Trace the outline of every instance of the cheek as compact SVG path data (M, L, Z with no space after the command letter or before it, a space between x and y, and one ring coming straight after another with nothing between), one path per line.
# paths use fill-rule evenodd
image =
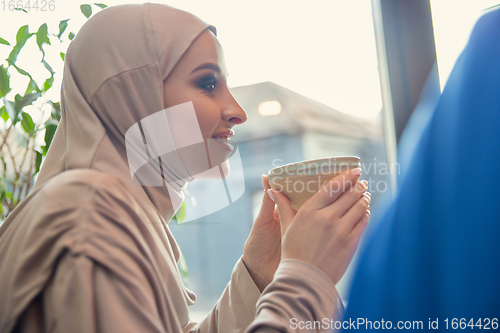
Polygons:
M215 130L221 118L221 113L220 108L217 102L213 97L201 92L197 89L190 86L184 86L180 84L176 85L165 85L164 92L165 99L164 103L166 108L188 102L192 102L194 107L202 135L205 140L211 138L212 134Z
M178 94L180 93L175 90L166 88L164 91L164 104L165 108L168 108L182 103L183 102L179 102L181 96Z
M207 139L211 137L218 124L220 120L221 115L219 110L214 102L210 100L201 98L197 101L193 101L193 103L198 121L202 134L203 138Z
M193 100L193 94L190 89L186 89L186 87L179 83L175 84L171 82L168 84L164 85L164 104L166 108L178 105Z

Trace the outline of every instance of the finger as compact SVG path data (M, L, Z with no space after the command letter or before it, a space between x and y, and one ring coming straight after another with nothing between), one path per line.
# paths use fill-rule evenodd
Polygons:
M353 206L342 216L341 220L350 224L354 225L366 212L368 209L369 211L369 207L371 200L371 196L368 192L363 194Z
M311 208L316 209L320 209L325 207L329 205L335 201L341 194L351 186L356 183L362 171L359 167L354 169L350 169L343 172L329 181L316 193L304 204L306 205L310 205Z
M272 198L276 203L280 221L282 235L285 233L294 217L296 212L292 207L289 200L285 195L278 191L274 189L269 189L268 192Z
M273 213L273 216L276 221L279 221L279 213L277 207L275 207L275 209Z
M273 218L273 215L275 207L275 203L269 196L267 192L267 189L269 185L266 175L262 175L261 180L262 180L262 184L264 188L264 192L261 207L257 217L256 222L261 221L267 222ZM267 188L266 187L267 184Z
M366 192L368 183L365 179L362 181L358 181L355 185L351 187L340 195L337 200L330 205L324 208L335 212L335 216L341 217L359 200L362 195Z
M264 189L266 190L270 188L271 188L267 175L263 174L262 177L262 184Z
M351 232L352 236L358 239L361 238L361 237L365 230L368 225L370 218L371 215L370 210L367 210L363 216L361 218L354 226Z

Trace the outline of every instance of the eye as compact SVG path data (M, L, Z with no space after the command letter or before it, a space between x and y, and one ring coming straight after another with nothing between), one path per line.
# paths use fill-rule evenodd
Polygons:
M207 91L212 93L215 92L216 87L218 83L218 82L217 78L213 75L208 75L200 80L198 86L199 84L199 87Z

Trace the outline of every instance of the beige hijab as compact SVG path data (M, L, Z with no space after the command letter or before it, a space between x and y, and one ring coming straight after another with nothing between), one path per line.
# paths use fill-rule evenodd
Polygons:
M147 3L143 4L114 6L101 11L89 19L69 46L66 56L61 97L62 118L35 185L34 191L49 179L66 170L81 168L93 169L113 174L123 179L132 192L145 204L150 200L160 215L168 222L178 207L172 207L168 199L173 195L183 195L179 191L185 184L184 178L167 179L178 191L170 194L166 186L141 186L132 180L125 144L125 134L132 126L148 116L164 109L164 97L163 82L196 37L208 27L215 35L216 29L191 14L165 5ZM143 168L143 173L161 173L157 159L149 161L148 169ZM168 161L163 161L164 165L168 165ZM182 202L182 198L173 198ZM165 172L164 178L170 173Z
M33 190L29 196L12 212L0 228L0 332L9 332L25 309L36 308L32 301L50 281L54 267L68 248L74 250L81 237L77 227L79 222L86 222L100 236L87 239L88 247L99 248L89 256L125 280L134 280L134 272L128 268L132 264L141 265L157 298L158 307L164 323L188 322L187 306L194 303L195 295L184 287L176 266L179 259L179 249L166 224L176 211L170 203L172 193L164 186L142 186L133 180L127 159L125 133L140 120L164 109L164 91L163 82L197 36L207 28L215 33L215 29L192 15L165 5L146 3L106 8L88 20L71 43L67 51L61 93L62 118ZM83 221L81 216L67 216L64 206L78 207L79 193L67 198L65 188L46 198L38 193L49 193L55 184L50 180L58 175L57 184L65 184L74 169L83 169L89 172L79 173L79 184L86 181L83 177L107 179L101 175L111 174L120 178L121 184L110 189L110 194L125 204L118 212L110 211L110 221L101 216ZM111 197L97 193L95 199L106 204ZM173 177L169 181L178 182L177 190L185 185L184 180ZM152 160L150 172L159 172L158 163ZM117 247L121 252L114 257L107 254L116 252ZM177 304L175 309L168 308L169 304Z

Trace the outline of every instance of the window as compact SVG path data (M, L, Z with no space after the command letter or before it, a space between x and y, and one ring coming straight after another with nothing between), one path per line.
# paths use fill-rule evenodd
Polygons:
M235 127L235 140L241 155L245 179L245 192L242 197L227 207L213 214L187 223L178 229L173 223L171 228L184 254L189 270L189 288L197 294L199 300L190 310L195 320L200 320L214 305L228 281L235 262L242 254L243 246L259 208L262 196L261 175L276 166L301 160L344 155L356 155L361 157L364 171L363 178L372 181L372 213L376 213L378 200L389 192L389 181L382 124L382 103L371 1L339 1L323 0L311 2L269 1L237 2L221 0L208 2L169 1L170 5L189 11L217 27L218 37L224 50L229 74L228 81L234 96L250 117L245 124ZM346 300L351 276L350 270L338 286L340 292ZM199 186L194 182L188 185L188 190Z
M499 0L477 0L473 1L463 0L458 1L454 0L431 0L432 18L433 22L438 65L441 87L443 89L456 61L466 44L477 20L488 11L499 4Z

